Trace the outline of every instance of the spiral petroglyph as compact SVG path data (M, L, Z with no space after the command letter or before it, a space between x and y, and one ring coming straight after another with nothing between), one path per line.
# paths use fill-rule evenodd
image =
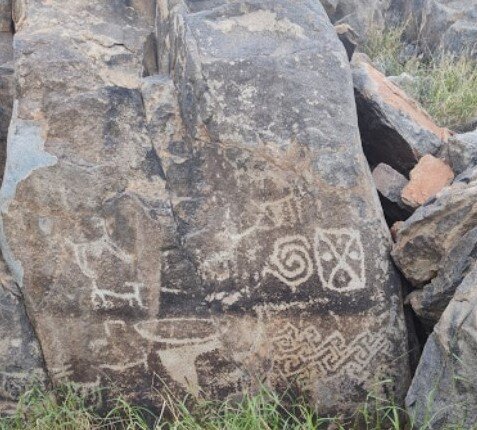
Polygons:
M290 287L294 293L295 289L308 280L312 276L314 268L312 258L310 254L311 247L308 241L305 237L298 235L279 238L274 244L274 248L273 253L270 258L270 263L263 271L264 275L268 273L274 276Z

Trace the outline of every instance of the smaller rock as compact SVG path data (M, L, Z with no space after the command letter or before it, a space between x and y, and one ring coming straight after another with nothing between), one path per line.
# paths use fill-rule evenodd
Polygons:
M434 196L441 190L452 182L454 174L451 168L443 161L429 154L422 157L410 173L410 181L404 188L401 194L402 199L404 203L414 208L422 205L430 198Z
M454 172L457 174L463 173L466 169L477 165L477 129L473 131L466 133L454 135L449 141L447 148L447 155Z
M416 428L425 428L435 430L455 428L466 429L473 429L477 420L477 356L476 352L477 340L477 268L475 265L469 272L457 289L454 296L428 339L422 354L421 359L406 398L406 406L413 417Z
M393 248L392 254L394 261L406 278L413 286L418 287L428 284L432 279L436 277L443 266L443 260L448 254L462 239L465 234L477 226L477 168L477 166L461 174L453 181L452 185L441 190L434 198L429 200L415 211L412 216L405 221L397 236L397 241Z
M397 236L400 230L404 223L403 221L398 221L394 223L390 229L390 231L393 241L396 242L397 240Z
M349 61L351 61L351 59L358 43L359 38L357 33L353 29L350 25L346 24L339 24L334 27L340 40L343 44L347 53Z
M358 115L359 125L364 151L369 163L373 167L382 162L387 164L406 176L424 154L438 154L443 144L449 138L449 130L437 126L426 112L419 107L417 103L402 90L391 82L380 72L371 65L364 56L355 54L352 62L353 78Z
M407 296L406 300L411 306L429 332L432 331L433 326L438 322L442 314L452 298L456 289L465 277L468 272L477 264L477 228L474 228L464 235L455 245L441 261L439 273L431 282L423 287L412 292Z
M407 219L412 214L412 209L404 204L401 198L402 190L405 188L409 181L401 174L388 165L381 162L373 171L373 178L377 189L379 193L382 206L387 220L390 225L398 221Z

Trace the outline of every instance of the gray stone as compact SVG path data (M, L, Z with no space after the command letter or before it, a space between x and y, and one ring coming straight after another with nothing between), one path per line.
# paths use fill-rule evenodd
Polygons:
M453 135L446 147L447 149L446 154L453 169L456 174L461 174L467 169L477 165L477 129L471 132Z
M416 290L410 293L407 300L426 327L431 329L439 320L443 312L453 296L456 289L468 272L475 265L477 258L477 228L474 228L464 235L442 259L437 276L421 289Z
M217 1L157 1L157 24L151 21L147 2L67 2L56 0L49 2L27 1L20 10L15 41L17 99L10 128L6 172L0 195L2 251L25 299L26 309L35 328L53 384L68 379L87 392L112 381L128 400L156 407L165 383L180 399L187 393L216 399L241 393L263 381L276 388L296 384L308 394L321 413L353 410L380 377L397 381L388 391L401 399L408 383L407 345L398 278L389 257L390 239L359 139L350 68L344 49L320 4L313 0ZM150 34L157 31L157 70L152 52Z
M373 171L373 179L380 196L382 206L387 220L389 224L394 224L395 222L407 219L412 214L413 209L405 205L402 200L401 197L402 190L405 188L409 181L401 174L389 166L381 162Z
M421 286L426 284L436 277L443 263L443 259L455 247L465 234L477 226L477 208L475 204L477 193L477 170L474 168L457 177L452 185L445 188L432 199L422 206L400 227L392 254L395 262L406 278L415 286Z
M416 427L424 426L429 429L472 428L477 421L477 311L477 265L472 268L459 287L428 340L425 347L418 367L406 399L407 408L415 418Z
M432 120L427 113L420 108L415 101L408 96L369 63L366 59L359 55L354 55L352 63L353 77L360 129L364 151L372 168L380 163L385 163L406 176L424 154L437 154L448 136L448 130L438 127Z
M41 386L45 381L45 376L41 352L32 328L25 311L21 292L9 274L2 259L0 259L0 416L11 413L16 407L16 402L25 390L34 386Z
M459 55L465 53L477 59L477 4L472 0L425 0L422 7L422 14L419 35L419 39L422 49L426 52L432 53L446 51L452 54Z

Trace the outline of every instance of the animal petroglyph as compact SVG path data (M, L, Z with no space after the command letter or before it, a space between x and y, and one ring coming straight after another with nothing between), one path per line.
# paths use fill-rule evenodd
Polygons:
M315 243L314 248L319 277L324 288L342 292L357 290L364 288L366 283L365 276L364 251L359 231L347 228L337 229L328 229L328 230L317 228L315 235Z
M363 377L363 371L378 353L383 354L390 354L390 342L382 333L365 332L358 334L349 344L339 331L334 331L324 339L315 326L311 325L297 327L288 321L283 328L277 332L272 341L274 357L274 366L283 377L296 379L305 386L309 385L318 377L326 377L336 374L344 374L357 379Z
M95 263L106 255L112 256L127 265L132 265L134 261L131 255L125 252L112 241L106 229L105 221L101 219L99 223L103 235L98 239L92 241L80 243L75 243L68 241L74 252L75 260L81 271L86 277L90 279L92 284L91 299L94 309L111 309L126 303L131 307L136 306L144 310L145 306L141 296L141 291L144 287L144 283L134 282L125 282L122 287L124 291L114 291L98 287L98 276L91 262Z
M270 273L287 285L294 291L299 286L308 280L312 275L314 270L313 265L313 261L311 255L311 247L306 238L302 236L298 235L280 238L275 242L273 254L270 258L270 265L263 270L263 275Z
M121 302L127 302L130 307L137 305L138 307L143 309L145 308L141 296L141 291L144 287L145 284L133 282L125 282L124 285L129 291L128 292L120 293L105 289L98 288L95 280L93 280L93 289L91 295L93 305L97 310L98 308L109 309L116 307L111 299L115 299Z
M219 349L221 344L216 334L211 320L205 319L183 318L169 318L171 319L153 320L137 323L134 327L143 339L163 345L157 351L162 364L172 379L194 395L198 395L200 390L197 371L195 362L200 355Z
M231 234L231 239L234 241L240 241L246 237L261 231L270 231L285 226L292 226L298 224L302 221L303 212L300 200L291 193L283 198L268 202L258 203L254 203L257 215L254 224L238 234Z
M359 231L347 228L337 229L327 229L316 228L312 253L308 240L303 236L297 235L278 238L275 242L269 261L262 274L271 274L287 285L295 292L297 287L309 280L314 272L314 263L311 255L314 254L318 276L323 288L336 291L347 292L365 288L366 282L365 277L364 252Z

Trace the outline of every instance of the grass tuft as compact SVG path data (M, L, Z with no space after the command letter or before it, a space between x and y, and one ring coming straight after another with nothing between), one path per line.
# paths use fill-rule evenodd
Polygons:
M411 418L398 404L377 394L370 394L365 403L358 408L355 413L349 416L324 417L319 415L310 403L304 398L291 395L291 393L279 394L264 387L257 393L244 395L240 400L190 402L187 398L180 401L169 392L162 396L164 400L161 413L157 417L146 409L132 405L120 398L110 402L109 413L100 413L90 406L73 385L66 385L49 392L35 388L24 394L18 403L16 412L13 416L0 418L0 430L411 430L431 430L432 426L428 423L421 427L414 427ZM452 426L444 430L464 430L463 426ZM381 392L384 385L380 383L376 392Z
M405 72L417 78L410 84L406 85L405 90L409 92L435 120L439 125L451 128L456 128L473 120L477 117L477 62L466 55L455 57L445 53L430 59L414 54L410 55L405 53L410 47L403 42L404 38L405 26L400 27L386 28L372 27L368 33L367 40L362 49L373 61L378 69L388 76L397 76Z

